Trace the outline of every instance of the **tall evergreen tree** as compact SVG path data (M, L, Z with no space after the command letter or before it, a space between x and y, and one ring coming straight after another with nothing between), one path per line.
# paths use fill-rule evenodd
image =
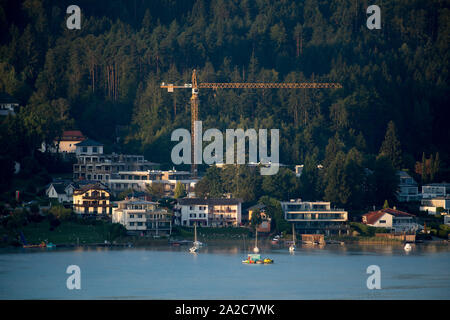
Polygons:
M387 157L393 164L394 168L399 169L401 168L402 160L402 154L400 142L398 138L395 125L392 119L389 123L386 131L385 138L380 149L379 154Z

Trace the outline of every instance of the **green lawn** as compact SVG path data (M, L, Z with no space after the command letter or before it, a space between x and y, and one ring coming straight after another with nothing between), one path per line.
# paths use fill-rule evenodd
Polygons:
M44 240L47 240L55 244L69 244L71 243L76 244L79 237L79 244L88 243L97 243L104 242L104 240L109 240L109 235L106 227L102 225L85 225L73 222L64 222L52 231L50 231L50 225L48 221L46 221L39 223L31 223L21 229L24 234L26 239L29 244L37 244Z

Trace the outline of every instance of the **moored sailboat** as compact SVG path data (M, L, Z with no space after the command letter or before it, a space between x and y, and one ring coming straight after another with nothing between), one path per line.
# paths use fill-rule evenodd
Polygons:
M296 245L295 232L294 224L292 224L292 243L289 248L289 252L292 253L294 253L296 249Z

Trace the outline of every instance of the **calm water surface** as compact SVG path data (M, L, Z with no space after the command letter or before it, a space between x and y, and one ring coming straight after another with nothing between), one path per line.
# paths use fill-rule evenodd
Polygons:
M405 253L401 246L386 246L328 245L323 248L313 247L300 247L294 255L290 255L285 248L263 248L261 255L276 260L273 265L245 265L241 263L247 254L242 247L231 247L209 246L201 249L198 255L189 254L186 247L173 248L164 247L114 249L101 248L68 250L25 249L3 250L0 254L0 299L450 299L450 250L448 246L417 246L409 253ZM67 290L65 281L69 275L65 273L68 265L78 265L81 269L81 290ZM378 265L381 269L381 290L369 290L366 285L367 277L366 270L369 265Z

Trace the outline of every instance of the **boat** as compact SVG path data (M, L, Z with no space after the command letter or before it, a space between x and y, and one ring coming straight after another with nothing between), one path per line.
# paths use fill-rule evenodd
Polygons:
M290 253L294 253L296 249L295 240L295 231L294 224L292 224L292 243L289 248L289 251Z
M50 248L55 248L56 246L56 245L50 242L51 243L47 243L46 246L47 248L52 249Z
M28 245L29 244L23 245L23 248L43 248L47 246L45 242L41 242L40 244L32 245L34 244Z
M404 246L404 250L407 252L411 251L412 250L412 246L408 243L407 242Z
M258 233L257 228L256 230L256 234L255 243L255 248L254 246L253 251L255 254L259 253L259 249L257 245Z
M197 239L197 225L195 222L194 229L194 240L193 245L189 250L190 253L194 253L198 252L200 246L199 243L200 243Z
M248 254L248 255L247 259L242 261L242 263L247 264L271 264L274 262L273 259L267 258L261 258L260 254Z

